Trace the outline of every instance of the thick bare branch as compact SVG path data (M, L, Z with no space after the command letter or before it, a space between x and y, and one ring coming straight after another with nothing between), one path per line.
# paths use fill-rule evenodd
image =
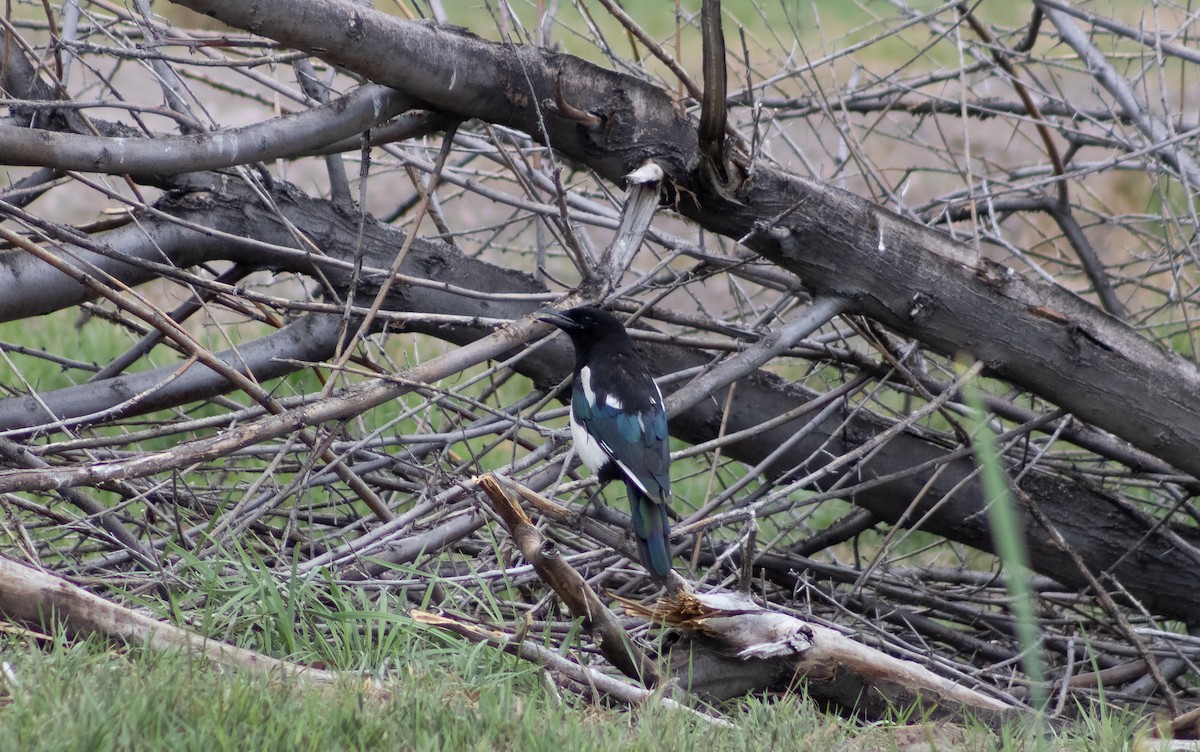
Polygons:
M75 171L145 175L167 175L222 168L285 157L319 149L366 130L412 108L414 100L386 87L368 84L333 102L296 114L249 126L191 135L148 138L87 135L32 129L0 124L0 163L11 165L35 165Z
M252 4L222 0L182 0L180 4L302 49L320 50L323 57L445 110L519 128L615 181L648 158L657 161L680 191L679 210L708 229L736 239L797 275L815 292L851 299L857 310L939 352L952 355L965 352L984 362L991 372L1033 392L1187 472L1200 478L1200 372L1191 364L1154 346L1132 330L1060 287L1022 278L1010 269L979 259L973 249L846 192L756 163L753 176L731 193L712 186L696 167L700 164L696 131L677 114L668 94L632 77L609 72L569 56L495 44L445 29L410 23L333 0ZM604 116L605 130L587 129L542 107L560 88L576 107ZM336 42L343 33L351 33L357 44ZM519 90L505 84L524 81Z

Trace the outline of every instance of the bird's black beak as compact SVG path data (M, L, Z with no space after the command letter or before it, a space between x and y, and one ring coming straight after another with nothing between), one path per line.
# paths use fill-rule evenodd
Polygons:
M565 331L570 331L579 327L573 319L554 309L545 308L540 310L535 313L535 317L540 320L553 325Z

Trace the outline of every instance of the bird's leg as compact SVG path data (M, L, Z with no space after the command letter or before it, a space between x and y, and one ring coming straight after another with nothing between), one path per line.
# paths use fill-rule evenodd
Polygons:
M605 485L601 484L593 491L584 507L585 511L590 508L593 510L592 516L600 517L603 509L607 507L606 501L604 500L603 493Z
M603 497L603 492L607 484L620 477L620 473L615 463L609 460L596 474L599 482L596 490L589 499L588 503L585 505L585 509L592 506L594 510L594 516L601 517L603 509L608 506Z

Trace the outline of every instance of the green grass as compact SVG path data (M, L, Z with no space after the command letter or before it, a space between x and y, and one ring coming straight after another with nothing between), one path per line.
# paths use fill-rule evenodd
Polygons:
M1048 700L1044 686L1045 676L1041 654L1041 636L1036 614L1036 601L1029 584L1029 554L1013 496L1009 488L1007 476L995 437L985 419L986 413L977 383L973 380L964 385L965 402L977 416L972 422L974 449L988 503L987 510L996 552L1005 567L1005 583L1011 599L1010 607L1016 624L1016 632L1023 651L1021 660L1025 674L1030 680L1030 705L1040 714L1046 709Z
M178 655L154 655L140 651L119 654L92 644L74 648L61 644L50 651L10 648L3 651L18 681L0 715L0 725L8 731L0 741L0 750L204 749L208 750L339 749L561 749L582 729L583 721L538 688L528 668L514 667L470 679L461 674L472 655L465 651L442 665L409 666L388 683L392 696L386 702L366 695L353 683L330 692L214 669ZM551 720L546 726L528 722L531 715Z
M0 638L0 750L368 750L655 750L850 750L907 749L919 741L937 750L1033 749L1031 729L1019 726L995 733L977 725L917 724L910 710L898 709L890 722L864 724L827 713L799 694L781 698L742 698L714 710L733 724L731 728L712 727L689 713L651 703L633 710L582 699L575 692L553 689L540 668L503 653L415 623L405 613L408 603L392 592L373 593L318 577L301 578L267 571L255 554L234 547L220 556L188 561L179 571L179 594L167 603L147 594L139 604L157 615L219 639L282 658L346 672L345 685L321 690L294 682L274 682L243 672L209 666L185 655L121 646L96 639L72 640L57 632L45 640L14 633ZM1137 727L1137 716L1099 713L1059 739L1056 749L1125 750ZM386 699L365 693L362 678L377 678L390 695ZM486 623L502 617L482 600L476 616ZM568 642L572 655L582 647L578 637Z
M408 750L659 750L668 738L672 749L804 749L809 742L836 745L849 739L849 724L829 721L801 701L745 703L737 712L737 729L712 729L684 712L649 705L633 715L552 693L530 664L469 647L411 659L385 682L391 698L384 700L364 694L356 683L325 691L212 668L182 656L110 649L94 641L73 645L57 639L49 648L36 648L14 640L0 649L15 681L8 683L0 713L0 750L98 750L121 749L202 750L371 749Z
M133 340L103 322L90 322L80 327L75 325L78 310L68 309L29 319L0 323L0 341L11 343L60 355L67 355L83 363L102 364L129 347ZM59 365L32 355L10 353L0 358L0 384L12 389L24 391L26 383L42 391L68 387L82 382L91 376L91 372Z
M772 701L753 698L725 707L733 728L714 728L683 712L652 704L631 713L552 692L534 667L471 645L412 655L385 679L388 699L368 695L352 680L335 689L319 690L293 682L282 683L201 664L185 656L119 648L92 641L73 644L60 638L39 646L21 637L0 641L0 656L7 668L0 703L0 752L119 750L239 750L518 750L525 752L640 750L885 750L908 749L923 741L932 750L1024 750L1034 748L1029 731L1009 728L995 734L977 726L863 724L823 714L801 696ZM1056 750L1129 750L1137 730L1132 716L1109 715L1092 719L1057 740Z

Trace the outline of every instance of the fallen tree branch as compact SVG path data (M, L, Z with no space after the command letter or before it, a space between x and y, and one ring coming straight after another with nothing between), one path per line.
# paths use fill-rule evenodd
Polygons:
M163 211L198 229L179 227L165 220L146 220L139 229L122 228L97 236L105 246L120 252L109 256L66 245L74 255L131 285L153 277L154 272L133 263L165 255L179 267L221 259L321 275L347 297L351 268L345 249L354 247L357 225L327 202L313 199L280 182L276 199L284 215L319 246L344 255L319 257L289 249L286 228L258 206L243 187L195 177L206 189L162 201ZM1073 480L1027 473L1020 483L1094 573L1109 571L1150 611L1185 620L1200 619L1200 601L1189 573L1195 564L1173 537L1180 536L1192 546L1200 546L1194 528L1153 528L1131 511L1128 503ZM439 379L473 363L474 342L501 334L479 318L517 319L534 311L546 289L528 275L468 257L450 246L417 239L402 269L414 281L388 302L388 308L459 316L459 323L413 321L410 328L464 347L399 375L406 380ZM886 522L907 524L924 517L921 529L989 551L993 540L982 510L986 501L969 456L955 453L911 433L902 433L847 470L859 481L832 497L848 498ZM806 474L875 440L891 426L862 410L821 418L796 411L794 420L771 422L821 395L759 369L735 382L736 394L724 423L727 435L743 434L721 451L754 467L778 452L764 473L771 478L801 467ZM325 401L296 407L283 416L239 424L237 429L136 460L45 469L38 471L0 470L0 492L104 483L109 477L142 477L207 459L323 421L343 419L409 391L410 385L380 384L356 386ZM50 267L25 265L18 254L0 254L0 288L15 292L0 299L0 319L41 304L67 307L84 297ZM727 392L723 389L671 418L672 435L696 445L715 439ZM573 357L567 344L551 342L512 366L546 390L561 382L572 371ZM708 366L712 357L702 349L643 341L647 361L660 366L659 375ZM363 234L364 270L387 270L404 234L369 221ZM1031 548L1034 569L1071 587L1088 588L1088 580L1077 575L1073 560L1048 544ZM99 381L91 392L81 386L42 395L50 404L77 403L73 416L106 408L93 400L114 390ZM0 431L27 424L35 400L25 396L0 400ZM745 350L738 363L778 344L781 333ZM286 372L302 366L260 361L252 372ZM498 357L525 340L513 337L479 358ZM1038 540L1043 536L1037 523L1025 519L1027 539ZM149 388L140 372L119 377ZM428 278L434 274L455 280L462 290ZM823 479L818 490L832 488L842 473ZM705 383L726 369L723 365L700 377ZM925 499L918 509L908 510L914 497ZM204 377L219 388L219 377Z
M76 637L95 635L137 645L159 652L178 651L216 665L230 667L281 680L296 680L308 685L326 689L345 682L350 675L306 666L223 643L158 620L90 593L57 576L0 556L0 613L9 619L49 633L61 627ZM361 686L367 694L385 701L390 693L376 681L364 678Z
M746 597L725 593L693 593L679 592L648 607L623 599L626 611L681 630L690 637L673 645L670 652L671 673L684 687L721 699L743 692L767 690L795 691L801 682L807 695L871 719L883 718L890 711L916 706L919 717L956 719L972 716L993 724L1019 714L1023 709L951 682L913 662L899 659L853 640L828 627L779 612L767 610ZM757 686L746 686L750 679L758 681Z
M563 601L574 615L582 620L583 627L596 641L603 655L624 674L652 689L662 681L657 668L644 652L631 641L623 628L583 578L559 556L554 544L545 540L516 501L505 490L497 478L488 474L477 480L491 502L493 508L507 527L517 547L543 580Z
M517 638L515 634L489 629L459 619L416 610L411 614L416 623L446 629L474 642L491 645L562 675L585 687L592 687L610 698L629 705L635 705L651 702L659 702L665 707L684 711L709 724L724 727L733 727L729 722L686 707L677 701L656 692L623 682L616 678L570 660L549 649Z

